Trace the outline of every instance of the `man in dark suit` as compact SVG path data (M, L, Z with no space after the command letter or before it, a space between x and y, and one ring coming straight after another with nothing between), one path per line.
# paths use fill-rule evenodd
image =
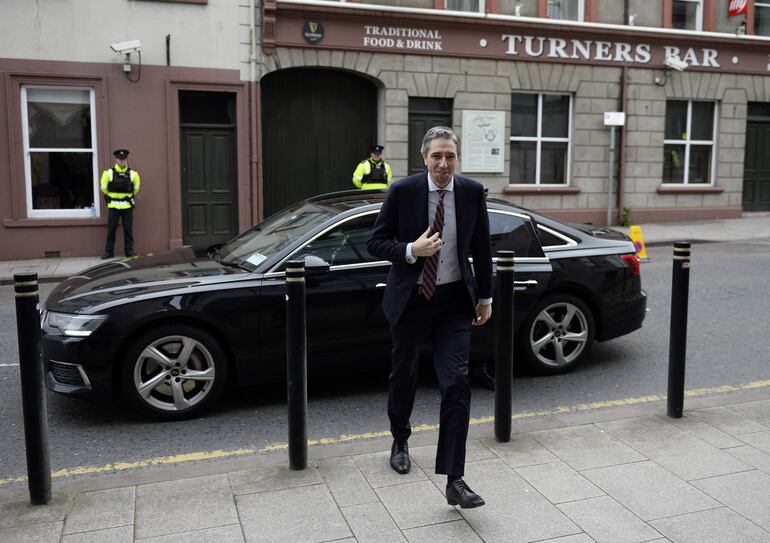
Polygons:
M408 473L410 466L407 441L411 433L410 417L416 393L418 356L422 341L427 337L431 345L441 394L440 425L435 472L448 475L446 495L449 504L469 508L484 505L484 500L470 489L463 480L466 447L470 410L470 392L468 370L471 325L482 325L491 317L492 267L488 217L483 186L474 180L453 174L460 157L460 142L452 130L445 127L434 127L425 134L421 149L427 171L399 180L390 186L367 247L372 255L392 262L383 299L383 308L389 323L393 342L392 367L389 382L388 412L393 438L390 466L399 473ZM473 257L474 276L468 260L469 255Z

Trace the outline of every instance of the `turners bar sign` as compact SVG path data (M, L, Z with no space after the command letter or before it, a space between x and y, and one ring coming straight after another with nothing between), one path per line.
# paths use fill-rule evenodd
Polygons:
M650 44L641 43L633 46L629 43L592 40L585 40L503 34L502 39L507 47L505 54L520 57L538 58L543 57L559 59L620 62L632 64L649 64L652 59L652 48ZM673 57L685 62L690 66L713 67L719 67L717 50L704 48L703 49L689 48L683 50L678 47L670 46L664 46L665 57Z

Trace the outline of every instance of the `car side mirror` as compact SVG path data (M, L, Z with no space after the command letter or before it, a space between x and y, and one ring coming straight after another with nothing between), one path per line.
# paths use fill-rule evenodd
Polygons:
M323 274L329 271L330 267L329 263L323 259L317 256L313 255L304 255L305 269L306 275L310 276Z

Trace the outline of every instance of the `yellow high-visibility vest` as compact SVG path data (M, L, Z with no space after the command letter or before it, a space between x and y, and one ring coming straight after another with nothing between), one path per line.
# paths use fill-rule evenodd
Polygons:
M139 191L141 182L140 177L137 171L129 168L128 166L124 167L115 164L113 168L105 169L100 180L100 188L102 192L106 197L108 208L124 210L123 209L131 209L134 205L134 198ZM125 173L130 170L129 176L133 186L133 190L129 192L110 192L108 188L109 183L113 180L114 172Z
M352 182L358 189L385 189L392 183L392 173L390 165L382 159L379 163L372 162L371 157L359 163L353 174Z

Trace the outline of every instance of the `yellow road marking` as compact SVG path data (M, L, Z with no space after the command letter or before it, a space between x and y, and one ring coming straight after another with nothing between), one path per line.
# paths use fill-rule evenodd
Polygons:
M160 465L176 464L185 462L236 457L283 450L288 449L288 443L274 443L259 449L218 450L166 456L131 462L120 462L97 466L88 466L59 469L51 473L52 478L60 478L81 475L89 475L122 471ZM666 395L650 395L644 396L579 404L572 406L561 406L551 409L512 414L512 421L551 415L568 414L616 407L642 405L666 400ZM770 380L761 380L739 385L728 385L699 388L685 391L685 397L691 398L723 393L764 388L770 387ZM308 440L308 446L335 444L367 440L390 436L390 430L357 434L344 434L339 436ZM413 433L432 431L439 429L439 424L423 424L412 428ZM0 479L0 486L27 481L27 476ZM470 419L470 425L479 425L494 422L494 416Z

